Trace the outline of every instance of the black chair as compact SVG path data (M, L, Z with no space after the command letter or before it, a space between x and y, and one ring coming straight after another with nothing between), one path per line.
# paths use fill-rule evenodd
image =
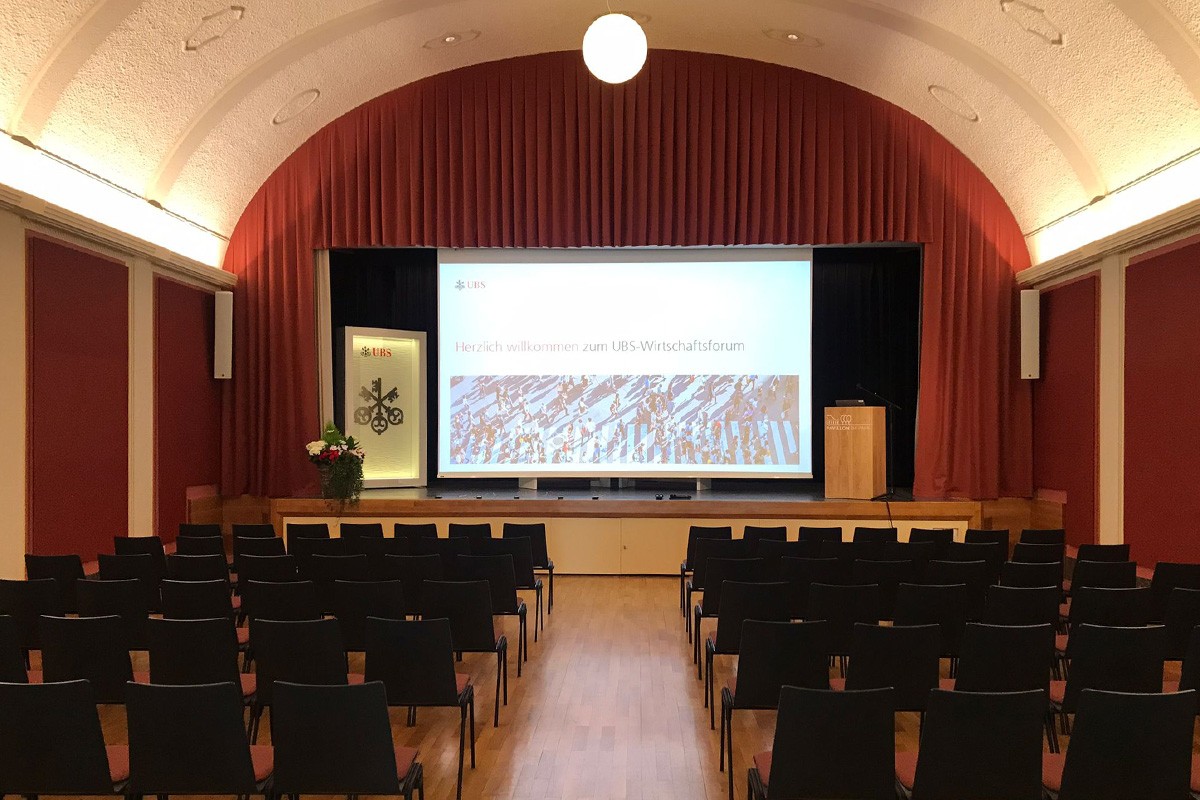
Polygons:
M1057 627L1058 620L1060 589L1056 586L1028 587L988 586L986 594L986 601L981 620L985 624L1019 626L1048 624Z
M1049 698L1050 667L1053 662L1055 642L1053 624L1017 626L970 623L965 628L955 679L941 682L942 687L964 692L1021 692L1033 690L1041 691L1045 698ZM1046 712L1044 704L1042 718L1047 740L1053 750L1057 750L1057 736L1052 719Z
M470 554L471 542L467 538L441 539L420 538L410 540L412 555L436 555L442 560L442 572L447 580L454 580L458 575L458 557Z
M894 527L878 527L855 526L852 536L852 542L885 542L894 543L898 542L898 530Z
M28 580L52 579L56 581L60 592L60 602L59 607L63 613L75 613L77 609L77 600L75 590L76 581L85 577L81 558L77 555L41 555L25 554L26 576Z
M938 557L939 545L933 542L909 542L893 543L888 547L891 551L890 560L904 560L912 563L915 577L918 581L925 572L929 563Z
M119 556L145 555L150 557L153 566L155 579L160 580L165 577L166 566L164 545L161 538L157 536L116 536L114 540L114 553Z
M913 582L916 578L916 572L913 562L906 560L892 560L880 561L863 559L855 561L852 568L851 583L862 585L876 584L879 588L879 613L881 619L890 620L894 618L897 590L900 584Z
M166 577L175 580L195 581L218 580L228 580L228 568L224 555L190 555L172 554L167 557L167 568Z
M323 609L319 600L316 585L310 581L272 582L247 581L244 590L243 610L250 619L264 619L290 621L318 619L322 617Z
M1023 588L1050 587L1060 588L1062 581L1063 567L1061 562L1049 563L1031 563L1010 561L1003 563L999 586Z
M1116 800L1121 797L1142 800L1166 800L1189 797L1193 761L1192 752L1193 715L1196 703L1194 692L1163 694L1109 692L1088 689L1080 693L1074 734L1065 757L1053 754L1043 757L1043 782L1047 789L1060 800Z
M1010 543L1010 531L1006 529L999 530L981 529L968 529L964 532L964 543L973 544L990 544L999 545L1007 557Z
M75 618L43 616L40 621L42 664L42 682L49 683L80 680L90 681L95 697L95 703L120 704L125 702L125 685L136 678L144 683L149 678L143 673L134 674L129 654L124 642L124 625L119 616L81 617Z
M933 559L942 559L947 545L953 542L954 529L940 529L918 528L913 527L910 531L908 542L913 543L926 543L933 544L935 548Z
M10 616L0 615L0 683L25 683L29 681L29 676L26 669L26 662L25 651L22 645L20 633L16 620Z
M518 620L518 669L517 676L521 677L523 664L528 658L527 623L527 606L524 601L517 593L516 579L511 555L499 556L463 556L459 558L460 577L466 581L485 581L489 585L491 600L492 614L499 616L515 616Z
M352 555L366 556L368 564L368 573L371 580L388 580L385 570L384 557L391 555L409 555L411 551L410 540L404 538L364 537L359 537L346 540L351 544Z
M966 586L966 611L968 620L978 619L983 610L987 588L992 584L990 567L985 561L951 561L933 560L928 563L920 580L921 584L940 585L962 584ZM992 545L981 545L988 548Z
M894 708L898 711L925 712L929 693L939 685L940 656L940 631L938 625L903 626L883 626L859 623L854 626L848 668L845 679L832 679L831 684L835 689L860 690L892 687Z
M748 796L754 800L773 798L861 798L865 800L895 800L895 754L894 711L891 689L836 692L785 686L780 691L779 710L772 750L755 755L748 776ZM772 755L777 752L781 754L780 762L774 765Z
M415 790L423 797L423 769L416 759L419 752L414 748L395 746L389 721L387 696L383 683L377 682L352 686L314 686L279 681L272 710L274 761L272 791L277 795L299 797L303 794L401 795L410 800Z
M135 796L154 795L236 795L267 794L270 790L270 778L273 767L273 752L271 746L249 746L242 718L241 692L234 681L213 684L189 686L150 685L129 684L127 702L130 760L130 782L128 791Z
M264 710L272 707L271 733L273 740L279 731L273 708L275 687L279 681L316 685L344 685L363 682L362 674L350 674L339 622L334 619L291 621L251 620L251 637L255 644L255 681L257 689L248 732L251 743L257 742Z
M817 583L836 585L845 585L849 583L849 575L843 562L837 559L799 558L784 557L779 560L773 576L780 582L789 583L790 613L792 619L806 619L808 615L809 594L811 585ZM764 564L770 564L764 559Z
M327 523L287 523L285 528L287 541L290 548L292 542L297 539L330 539L330 531Z
M846 657L850 652L855 624L863 623L875 625L880 621L879 605L879 587L875 585L832 585L815 583L810 586L808 620L825 620L829 625L829 655L839 657L841 676L845 675Z
M127 747L116 745L106 746L92 688L85 679L58 683L30 685L0 682L0 794L35 798L41 795L124 795L129 775L129 751Z
M1150 586L1152 598L1152 616L1155 622L1165 620L1166 607L1171 593L1175 588L1183 588L1200 590L1200 564L1164 562L1158 562L1155 567Z
M470 540L478 540L492 537L491 527L490 523L452 523L448 523L448 538L464 538Z
M233 623L228 617L202 620L151 619L149 627L149 682L156 685L182 686L226 682L231 682L239 687L243 705L254 709L258 684L255 675L238 671L238 643Z
M384 539L383 523L355 523L341 522L339 528L341 538L350 539L367 538Z
M373 577L368 557L364 555L340 555L334 556L314 555L301 564L301 575L315 584L319 601L324 612L333 611L333 586L336 581L370 581Z
M827 627L825 622L778 622L747 620L743 624L737 675L729 679L721 691L721 745L720 768L724 771L727 756L729 764L728 774L729 792L733 797L733 739L732 714L737 709L774 709L778 707L780 691L784 686L829 690Z
M1076 590L1084 588L1135 588L1137 563L1130 562L1076 561L1072 572L1071 579L1067 587L1068 592L1073 595Z
M830 542L821 542L819 546L819 558L836 558L846 563L848 571L852 570L853 561L862 560L893 560L898 547L897 543L882 541L834 541Z
M224 560L226 557L223 538L219 536L212 537L200 536L186 536L176 540L175 554L183 556L219 556ZM169 557L168 555L168 575L170 574Z
M180 523L178 529L178 538L187 538L192 537L201 538L222 537L222 531L220 523Z
M983 561L987 566L987 579L989 584L993 584L999 581L1002 566L1007 556L1007 548L998 543L988 542L952 542L946 549L944 560L952 562L964 562ZM988 530L984 533L996 533Z
M680 607L682 616L686 619L688 618L688 598L686 592L686 584L688 575L694 571L694 556L697 542L702 539L711 539L728 540L732 539L732 526L701 526L691 525L689 529L685 557L680 566Z
M1083 588L1076 591L1068 618L1068 625L1071 630L1082 624L1109 627L1141 627L1150 624L1150 597L1148 588L1113 589ZM1068 664L1073 657L1072 636L1060 635L1057 639L1056 648L1060 658Z
M938 585L926 584L901 584L897 590L893 620L895 626L915 626L937 624L940 630L940 657L955 659L959 656L962 637L967 621L967 587L963 584Z
M547 598L545 607L547 614L551 612L554 604L554 581L555 565L548 552L546 529L545 523L506 523L502 525L501 536L502 540L511 538L518 539L525 538L529 539L535 571L547 572Z
M1125 562L1130 560L1130 544L1103 544L1087 543L1077 546L1076 561L1117 562Z
M820 543L815 541L780 541L767 539L758 541L753 547L752 556L763 559L770 564L778 565L781 558L798 558L817 559L820 554Z
M1193 631L1200 622L1200 590L1177 588L1170 593L1165 616L1165 626L1167 630L1167 643L1166 660L1183 660L1188 651L1189 644Z
M841 527L826 527L800 526L798 533L798 541L803 542L841 542L843 533Z
M743 531L743 539L751 543L752 548L756 548L762 541L774 541L783 542L787 541L787 526L763 526L745 525ZM753 554L757 555L756 550Z
M535 613L534 636L537 643L539 626L544 629L543 582L535 575L535 561L531 538L511 536L499 539L473 540L471 546L471 555L495 556L507 555L512 558L517 590L529 590L535 592Z
M245 556L258 557L286 557L286 551L284 539L276 537L242 537L234 536L233 541L233 558L234 570L241 576L241 561Z
M692 594L702 591L707 582L706 573L707 561L712 558L735 559L751 557L754 547L752 543L739 539L718 539L706 538L698 541L694 549L692 565L692 575L686 585L686 596L689 607L692 603ZM691 642L691 614L685 616L685 629Z
M1163 680L1163 692L1171 692L1191 690L1197 691L1197 696L1200 700L1200 626L1192 630L1182 662L1178 680ZM11 655L6 660L11 664L15 662ZM1197 715L1200 716L1200 707L1197 707Z
M231 534L234 539L241 538L279 538L273 524L269 523L233 523L231 526Z
M1065 530L1061 528L1051 528L1049 529L1023 529L1019 537L1020 542L1040 544L1065 544Z
M719 612L722 587L725 581L746 582L762 582L766 580L764 576L765 562L761 559L752 558L740 559L709 559L706 568L706 585L703 589L701 602L694 606L694 627L697 634L694 638L693 661L699 671L700 658L701 624L703 618L716 618Z
M147 650L147 626L150 614L142 584L136 580L120 580L110 581L85 579L77 582L79 616L90 617L120 616L124 630L123 641L128 650Z
M372 619L368 622L365 676L368 682L380 681L386 688L386 700L389 705L409 707L409 725L415 724L416 707L456 707L460 710L457 798L461 797L466 728L469 719L470 728L471 768L475 767L474 690L470 676L456 673L454 668L451 624L445 619L429 619L418 621L404 621Z
M365 634L367 619L373 617L388 619L403 619L405 615L405 601L402 584L399 580L377 581L338 581L333 582L331 612L340 624L342 640L346 651L361 652L365 650Z
M63 615L62 596L59 585L52 577L25 581L0 579L0 614L14 619L18 630L20 643L27 656L29 650L41 649L39 618L44 615Z
M415 616L420 613L421 592L424 580L439 581L444 580L443 566L441 557L434 554L426 555L384 556L384 575L389 579L401 581L404 604L402 608L403 617Z
M298 580L299 573L297 559L290 555L254 555L247 553L239 557L237 563L239 593L244 594L244 586L251 581L262 583L283 582L292 582Z
M403 538L407 539L418 538L438 538L437 526L436 523L393 523L394 537L398 539Z
M333 538L302 537L288 540L288 553L296 558L299 568L303 571L311 557L318 555L323 556L349 556L358 555L355 541L350 539Z
M218 580L208 581L182 581L164 580L161 585L163 619L186 620L228 618L236 622L238 609L234 607L227 582ZM239 649L248 656L249 632L246 627L236 627L236 635Z
M1041 690L1011 693L975 693L935 690L930 693L918 753L896 753L896 780L911 798L1002 798L1014 800L1034 800L1040 796L1042 772L1041 726L1046 714L1046 693Z
M1058 544L1046 544L1023 542L1018 542L1013 548L1010 560L1014 562L1029 563L1057 563L1061 565L1065 558L1065 546Z
M747 620L786 622L790 620L787 585L780 583L752 583L725 581L721 591L721 604L716 628L705 640L704 678L706 690L705 702L710 712L710 729L715 729L715 691L714 662L717 655L735 655L739 654L743 623Z
M141 582L146 595L146 601L152 613L157 613L160 609L159 583L165 576L165 556L160 565L153 556L146 554L120 554L116 555L100 554L97 556L98 566L97 578L108 581L135 579Z
M421 601L422 605L421 617L426 620L446 618L450 624L454 651L458 653L469 652L482 652L495 653L497 658L497 681L494 711L494 727L498 727L499 709L503 689L503 702L507 706L507 638L495 628L491 603L491 590L487 581L453 582L427 581L422 591Z

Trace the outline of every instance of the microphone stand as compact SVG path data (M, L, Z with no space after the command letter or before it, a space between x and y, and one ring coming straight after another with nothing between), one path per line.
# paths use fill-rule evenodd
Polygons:
M882 500L887 502L895 499L893 464L893 425L891 421L891 411L903 411L902 407L885 397L857 383L856 388L882 402L885 407L885 423L887 442L886 465L888 486L885 493L872 498L872 502Z

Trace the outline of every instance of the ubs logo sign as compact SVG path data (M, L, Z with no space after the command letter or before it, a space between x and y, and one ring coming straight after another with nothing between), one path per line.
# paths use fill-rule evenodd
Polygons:
M392 352L391 348L362 346L360 349L360 355L364 358L392 358Z
M486 282L481 280L460 280L455 281L454 287L456 290L473 289L482 289L486 288Z

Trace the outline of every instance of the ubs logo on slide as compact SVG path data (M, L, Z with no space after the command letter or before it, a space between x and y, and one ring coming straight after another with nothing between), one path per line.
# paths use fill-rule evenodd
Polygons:
M487 287L485 281L479 280L470 280L466 281L459 279L454 285L456 290L471 289L483 289Z

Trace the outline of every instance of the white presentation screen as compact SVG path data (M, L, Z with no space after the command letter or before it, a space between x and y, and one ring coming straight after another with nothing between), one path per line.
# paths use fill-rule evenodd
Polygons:
M439 428L438 473L446 476L811 477L811 251L807 249L711 248L630 250L439 250Z

